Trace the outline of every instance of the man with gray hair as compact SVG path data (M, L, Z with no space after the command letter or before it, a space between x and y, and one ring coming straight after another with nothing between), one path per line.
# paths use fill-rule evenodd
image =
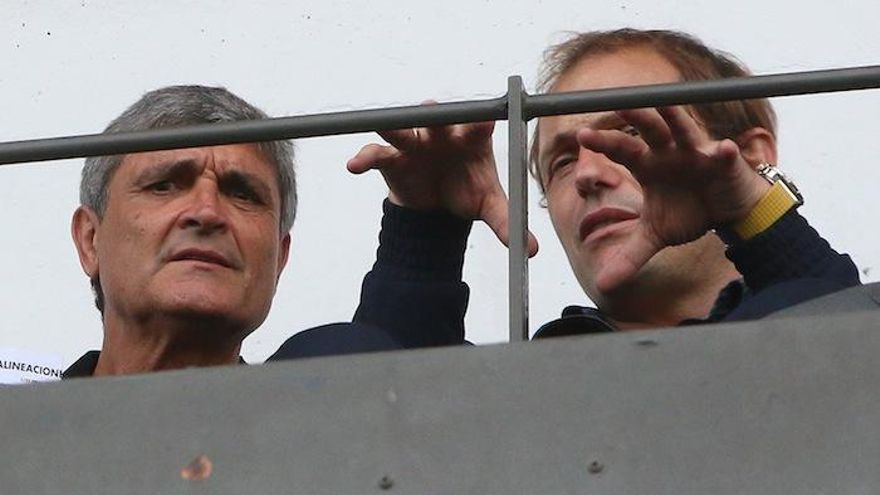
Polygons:
M64 377L113 375L239 363L241 342L266 319L280 275L288 260L291 228L297 208L292 143L285 141L260 143L223 145L88 158L82 173L81 202L72 219L72 235L83 269L91 281L104 329L102 350L87 353L65 372ZM267 115L221 87L175 86L149 92L109 125L105 132L126 132L220 122L263 119ZM320 327L296 336L274 359L398 348L383 330L365 323L344 323Z

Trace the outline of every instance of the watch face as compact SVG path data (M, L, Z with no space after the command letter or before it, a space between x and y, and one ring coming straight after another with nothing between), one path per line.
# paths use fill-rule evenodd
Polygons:
M795 184L782 172L776 167L767 163L760 163L756 169L757 173L773 184L779 182L786 188L789 193L797 202L797 206L804 204L804 198Z

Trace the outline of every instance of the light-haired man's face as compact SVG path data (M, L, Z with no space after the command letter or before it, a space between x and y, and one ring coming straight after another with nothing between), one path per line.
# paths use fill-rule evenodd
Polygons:
M546 201L552 222L575 274L587 294L602 308L603 302L614 295L600 291L594 282L597 268L608 262L634 232L643 210L643 189L627 168L600 154L579 146L575 135L583 127L605 130L616 129L631 133L633 129L613 112L596 113L540 118L538 166L545 189ZM680 73L665 58L649 48L632 48L585 57L560 77L551 92L563 92L675 82L680 80ZM688 270L703 248L698 241L661 251L625 285L614 289L625 289L627 284L655 282L682 270Z
M99 222L90 211L77 212L94 220L93 232L78 236L75 216L74 234L84 268L91 277L100 276L105 298L105 318L142 321L161 316L216 322L218 328L237 329L245 335L257 327L268 313L278 278L286 263L290 236L279 234L280 196L274 168L254 144L241 144L133 154L126 156L109 183L109 196L103 218Z

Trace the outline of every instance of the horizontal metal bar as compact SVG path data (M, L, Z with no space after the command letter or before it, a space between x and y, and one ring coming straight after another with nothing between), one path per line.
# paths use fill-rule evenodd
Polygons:
M0 165L18 163L157 150L366 132L381 130L507 119L506 97L492 99L454 102L426 106L411 106L320 114L162 129L130 133L98 134L0 143ZM880 87L880 66L862 67L758 76L751 77L528 96L523 103L527 119L542 116L665 105L696 103L876 88Z
M734 78L715 80L641 86L529 96L523 104L528 119L544 116L660 106L714 102L781 96L880 88L880 66L861 67Z
M427 126L507 119L506 97L492 99L438 104L328 113L250 121L229 122L134 132L87 135L0 143L0 165L81 157L111 155L147 151L265 141Z

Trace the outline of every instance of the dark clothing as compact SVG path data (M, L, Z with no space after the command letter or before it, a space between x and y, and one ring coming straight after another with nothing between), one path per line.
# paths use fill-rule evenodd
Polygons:
M312 328L298 333L287 339L277 351L267 359L267 362L289 359L351 354L392 350L397 350L403 348L399 341L392 338L392 334L374 326L356 321L349 323L335 323Z
M93 350L87 352L82 356L62 373L62 379L78 378L83 377L89 377L93 375L101 352L97 350Z
M468 287L460 280L465 248L471 223L448 214L427 214L396 207L386 200L376 264L365 279L356 319L386 329L404 348L425 346L458 344L464 341L463 321L468 299ZM857 269L848 255L838 254L795 210L791 210L770 228L749 241L733 243L726 253L744 278L725 286L707 318L682 322L688 324L756 319L799 303L860 283ZM543 325L533 338L615 331L614 325L597 309L570 305L564 310L561 318Z
M100 351L96 350L92 350L87 352L82 356L62 373L62 379L89 377L93 376L95 370L100 356ZM246 362L239 356L239 364L246 364Z
M391 338L390 334L371 325L354 322L355 323L337 323L320 326L298 333L286 341L266 362L272 361L297 358L347 354L402 349L401 344ZM63 372L62 379L89 377L93 375L100 355L100 350L89 351ZM239 358L239 364L247 364L243 359Z
M366 275L362 287L360 301L353 320L384 329L404 348L412 348L462 344L465 336L464 321L469 295L469 287L461 280L466 246L472 223L446 213L424 213L397 207L386 200L383 205L383 215L376 260L372 270Z
M380 233L380 245L373 268L363 280L359 305L350 324L341 323L314 328L292 336L268 360L275 360L452 345L467 343L464 339L464 320L469 294L469 287L461 281L465 250L472 223L447 214L417 212L394 206L386 200Z

